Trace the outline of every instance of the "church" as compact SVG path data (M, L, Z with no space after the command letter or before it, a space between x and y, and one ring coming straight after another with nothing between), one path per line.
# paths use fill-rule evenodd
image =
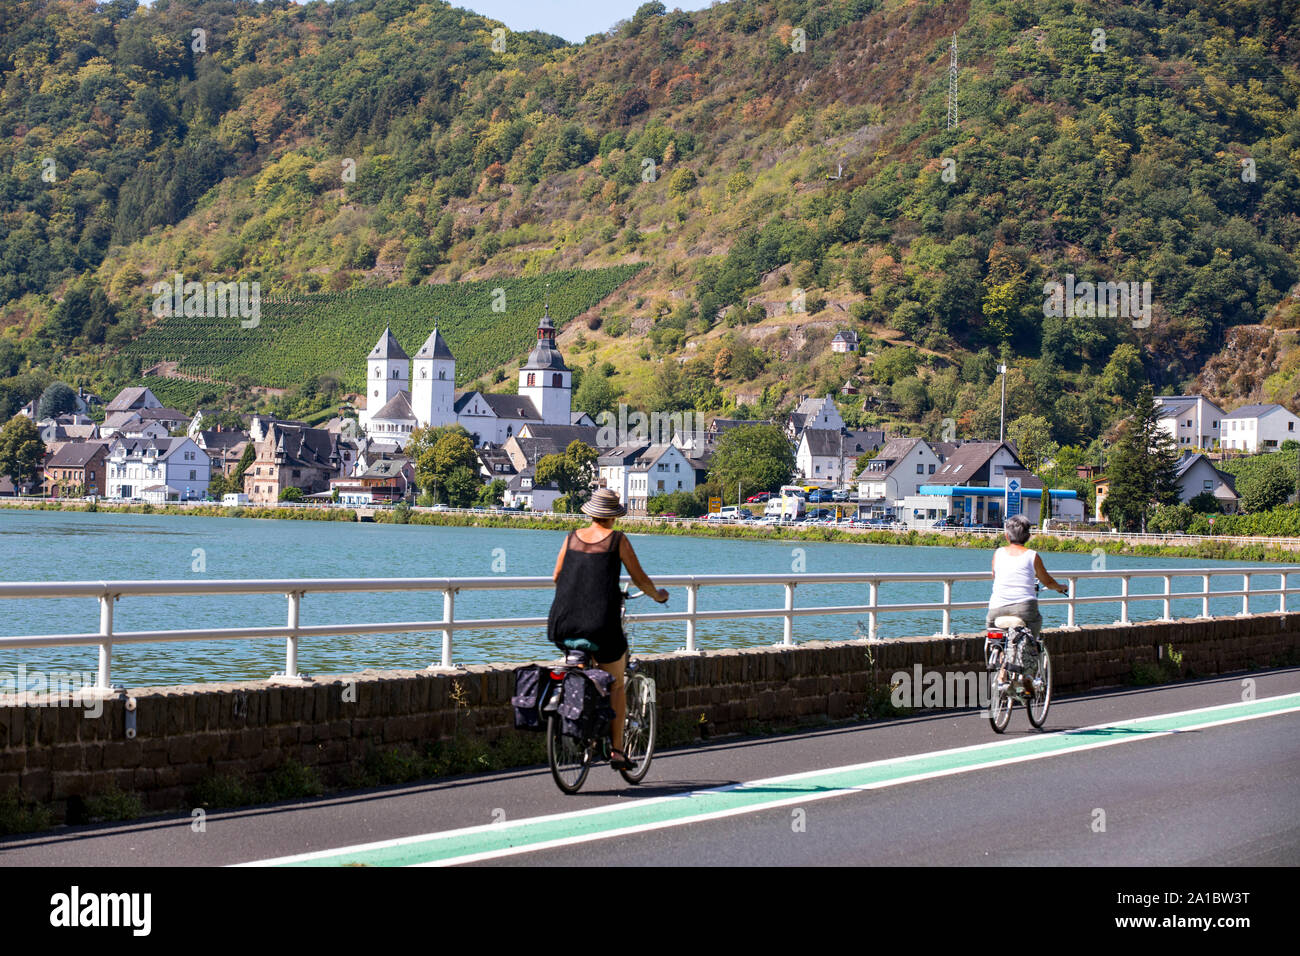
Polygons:
M477 391L455 394L455 358L436 326L412 360L387 328L366 359L366 408L360 412L360 423L370 438L405 445L415 428L460 424L472 437L475 446L504 444L525 425L571 425L572 376L555 344L556 331L547 307L539 324L536 343L519 373L518 395L493 394Z

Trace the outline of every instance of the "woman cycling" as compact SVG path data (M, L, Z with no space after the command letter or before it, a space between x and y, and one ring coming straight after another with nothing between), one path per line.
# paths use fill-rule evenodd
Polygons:
M668 591L657 588L641 567L630 542L622 533L613 529L614 519L627 513L614 492L600 488L581 509L593 519L590 526L569 533L561 547L555 567L556 594L548 619L548 638L562 650L589 650L597 663L614 678L610 691L615 715L611 728L612 747L611 766L615 769L632 769L632 765L623 750L626 709L624 678L628 649L621 625L622 595L619 588L620 568L625 567L637 587L660 603L668 601Z
M1063 594L1069 593L1067 586L1060 583L1047 572L1040 556L1034 551L1024 547L1030 536L1030 522L1022 515L1016 515L1005 520L1004 531L1008 544L997 549L992 560L994 583L986 620L987 627L993 627L998 616L1015 616L1021 618L1032 631L1036 640L1041 638L1042 618L1038 607L1036 581L1040 581L1048 587Z

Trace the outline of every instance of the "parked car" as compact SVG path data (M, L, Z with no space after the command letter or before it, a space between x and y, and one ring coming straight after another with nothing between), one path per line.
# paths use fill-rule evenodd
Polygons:
M747 503L764 503L770 500L772 494L768 492L763 492L752 496L747 499Z

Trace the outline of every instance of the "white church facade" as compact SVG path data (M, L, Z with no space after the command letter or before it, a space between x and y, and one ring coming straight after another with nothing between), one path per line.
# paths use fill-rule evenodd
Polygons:
M519 375L517 395L492 394L476 391L455 395L455 358L436 327L412 360L387 328L367 357L365 409L360 412L360 423L370 437L404 445L415 428L459 424L469 432L476 446L503 444L526 424L571 425L572 376L555 344L556 331L546 308L537 330L537 341Z

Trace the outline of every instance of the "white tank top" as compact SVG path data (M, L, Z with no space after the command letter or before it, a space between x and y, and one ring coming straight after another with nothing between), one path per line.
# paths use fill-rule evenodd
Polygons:
M1036 551L1027 549L1019 554L1012 554L1005 548L999 548L995 553L993 560L995 579L989 607L996 608L1037 600L1035 565Z

